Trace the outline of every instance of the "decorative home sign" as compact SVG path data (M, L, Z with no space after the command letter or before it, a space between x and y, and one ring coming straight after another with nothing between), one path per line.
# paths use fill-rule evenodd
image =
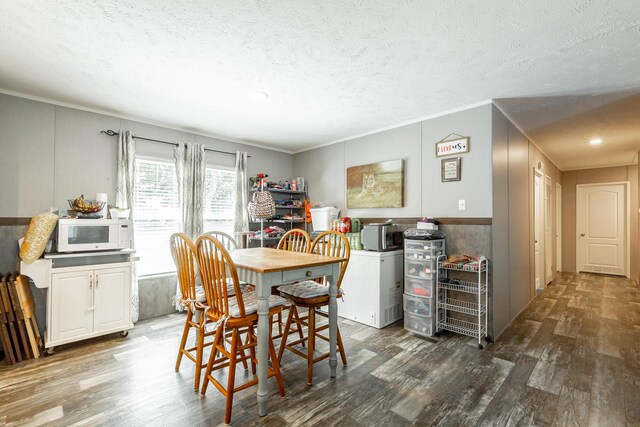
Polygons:
M403 206L403 202L404 164L402 159L358 166L347 168L347 208L351 209L356 208L398 208Z
M469 145L469 137L463 137L461 138L445 141L444 140L436 143L436 157L446 156L456 154L469 152L470 148Z
M442 159L441 164L441 182L456 181L461 181L461 157L455 157L457 158Z

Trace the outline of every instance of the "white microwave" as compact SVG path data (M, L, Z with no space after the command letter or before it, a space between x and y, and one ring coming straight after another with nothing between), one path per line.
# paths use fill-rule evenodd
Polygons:
M93 251L126 249L131 247L132 236L133 230L132 221L128 219L88 219L62 218L58 220L57 241L57 252L72 252Z

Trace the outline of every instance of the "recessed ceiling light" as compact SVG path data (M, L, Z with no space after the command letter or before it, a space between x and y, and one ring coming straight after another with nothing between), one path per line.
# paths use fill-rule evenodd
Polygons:
M600 144L602 143L602 139L598 138L594 138L589 141L589 143L595 145Z
M263 102L267 100L269 96L266 92L258 91L252 91L247 93L247 95L252 101L257 102Z

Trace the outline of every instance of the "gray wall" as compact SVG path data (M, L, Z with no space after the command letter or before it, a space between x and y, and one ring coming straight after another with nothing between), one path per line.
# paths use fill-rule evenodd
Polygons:
M293 155L119 118L0 94L0 144L5 174L0 183L0 217L6 225L0 225L0 273L16 270L19 264L16 239L24 234L26 226L12 224L8 218L29 218L52 207L67 208L67 198L74 198L81 194L93 198L97 192L107 192L110 202L115 200L117 138L100 134L100 129L129 130L140 136L174 142L196 141L212 149L234 152L240 150L249 152L249 175L264 171L276 180L293 178ZM140 280L140 302L146 306L141 309L142 318L171 312L170 300L159 296L174 295L175 275L168 276L144 278ZM172 146L137 140L137 152L141 155L172 160L174 155ZM235 165L235 156L207 152L207 159L210 164L231 167ZM37 304L44 305L43 297Z
M398 128L295 154L293 162L295 175L305 176L309 184L309 194L312 201L332 204L340 208L345 215L357 217L492 217L491 130L491 105L486 105ZM346 209L346 167L400 158L405 160L405 202L403 208L377 209ZM470 137L471 151L462 155L462 180L458 182L441 182L441 158L435 158L435 144L453 132ZM466 211L458 211L458 199L465 199L467 204Z
M437 217L491 217L493 213L492 200L492 124L491 120L492 104L479 107L439 117L422 122L422 215ZM451 182L441 182L441 158L435 158L435 144L453 132L470 137L470 153L461 154L461 181ZM458 211L458 202L461 198L466 200L466 211Z
M100 129L127 130L145 137L175 142L193 141L202 143L209 148L226 151L247 151L251 157L249 161L249 173L266 172L275 179L290 179L293 175L292 155L147 124L0 94L0 146L6 166L6 179L0 180L0 217L30 217L52 207L67 208L66 199L77 197L80 193L93 198L97 192L107 192L111 202L115 199L116 173L116 138L100 134ZM138 154L168 159L173 159L172 146L138 140L137 145ZM207 153L207 159L212 164L234 167L234 156L212 153Z
M555 212L555 184L559 178L560 174L556 166L533 145L497 108L493 107L492 116L493 153L492 161L493 181L493 226L492 230L493 250L493 290L494 330L497 337L510 322L514 318L525 308L535 295L534 275L533 196L533 168L541 161L544 165L543 173L552 179L552 210ZM556 273L555 240L552 245L552 271ZM552 217L554 221L552 235L555 236L555 213Z

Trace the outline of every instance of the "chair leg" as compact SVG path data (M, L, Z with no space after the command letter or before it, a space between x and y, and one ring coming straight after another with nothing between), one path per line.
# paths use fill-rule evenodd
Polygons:
M193 314L190 310L187 315L184 327L180 345L177 358L175 367L175 371L178 373L181 362L183 354L183 351L185 347L189 332L190 327L190 323Z
M296 307L293 305L291 305L287 319L284 329L282 337L278 354L278 360L281 361L287 341L291 326L292 319L296 312Z
M229 360L229 367L228 380L226 401L225 418L225 423L228 424L230 423L232 409L233 397L234 395L236 363L238 354L237 349L238 334L237 329L233 330L231 347L230 351L231 357Z
M194 392L199 390L201 374L202 367L202 363L204 344L204 335L205 333L204 328L199 328L197 331L196 361L195 373L194 386Z
M337 345L339 353L340 353L343 365L346 366L347 364L346 354L344 348L339 328L337 328Z
M257 368L256 365L256 361L255 346L251 346L249 350L250 352L250 358L252 370L252 375L256 375ZM250 341L255 335L253 326L250 326L248 330L248 341Z
M297 331L300 338L300 339L304 339L305 338L303 332L302 327L299 323L295 322L296 328L297 326ZM299 315L296 308L294 315L294 316L296 320L300 320ZM305 343L304 341L300 343L302 347L305 347Z
M248 371L248 363L247 365L245 350L240 350L240 352L242 359L242 364L245 371ZM248 328L247 331L247 336L245 344L247 344L249 341L249 337ZM242 342L241 338L240 341L241 342Z
M315 336L315 308L309 308L308 319L308 346L307 369L307 375L308 385L312 385L313 371L314 358Z
M269 343L269 353L271 358L272 364L276 379L279 391L282 397L286 396L285 395L284 385L280 370L279 360L276 354L274 343L272 338L270 336Z
M204 381L203 386L202 384L201 394L205 396L209 381L209 377L211 374L214 362L218 352L217 347L221 338L224 339L223 327L221 325L216 332L212 346L210 355L205 372Z

